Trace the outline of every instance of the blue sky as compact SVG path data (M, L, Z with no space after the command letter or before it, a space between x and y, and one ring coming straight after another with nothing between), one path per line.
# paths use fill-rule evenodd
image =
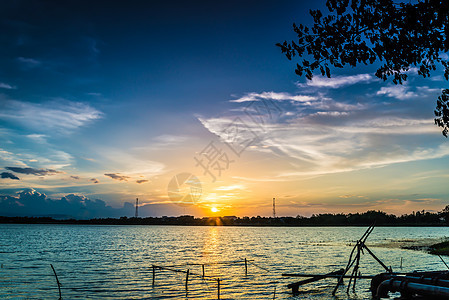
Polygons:
M330 212L351 212L379 209L398 214L420 209L441 210L448 202L447 171L449 148L439 129L432 123L436 98L446 83L438 71L429 79L423 79L411 68L408 82L400 87L374 78L376 65L338 70L332 79L316 77L310 83L294 74L295 63L286 60L274 43L295 39L291 23L310 23L308 10L325 4L297 1L195 1L191 2L133 1L126 3L71 1L56 3L45 1L19 1L1 4L0 95L0 188L0 215L31 215L30 203L43 197L45 204L35 214L59 214L79 217L133 215L132 207L124 203L139 197L142 215L155 216L189 213L198 216L211 215L214 207L220 215L271 215L271 197L277 197L279 214L290 215ZM166 193L171 179L183 172L195 175L201 185L201 197L193 203L179 203ZM198 162L212 148L221 150L221 169L204 170Z

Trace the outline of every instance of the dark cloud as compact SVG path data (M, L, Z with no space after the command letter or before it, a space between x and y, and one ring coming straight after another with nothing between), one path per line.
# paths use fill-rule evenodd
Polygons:
M79 180L81 178L79 176L75 176L74 175L70 176L70 177L76 180Z
M93 178L89 180L96 184L99 183L99 180L95 179L97 178Z
M147 180L138 180L135 182L139 184L144 183L149 181Z
M50 169L42 169L28 168L30 167L25 168L19 167L6 167L4 168L13 172L18 173L30 175L30 174L38 176L53 175L58 173L62 173L62 172Z
M122 181L126 181L130 178L129 176L121 175L117 173L106 173L108 174L103 174L106 176L116 180Z
M18 177L13 174L9 172L3 172L0 174L1 176L1 178L7 178L15 180L21 180Z
M27 189L17 193L13 196L0 196L0 216L63 216L66 218L75 218L79 219L98 218L110 217L133 216L135 209L133 203L125 202L121 208L114 208L108 205L102 199L91 200L82 195L70 194L63 197L58 200L54 200L49 198L44 194L39 193L33 189Z

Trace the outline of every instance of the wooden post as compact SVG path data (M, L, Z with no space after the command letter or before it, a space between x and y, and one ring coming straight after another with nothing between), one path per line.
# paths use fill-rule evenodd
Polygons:
M189 273L189 269L187 269L186 276L186 280L185 287L187 293L188 287L188 283Z
M205 275L205 267L203 263L202 268L202 276L204 279Z
M400 263L400 268L402 269L403 262L403 258L401 256Z
M275 285L274 290L273 300L275 300L276 296L276 287Z
M152 280L152 284L154 287L155 283L155 267L156 266L152 265L152 274L153 272Z
M245 257L245 276L247 276L247 260Z
M217 278L217 296L218 298L216 299L220 300L220 280L221 279Z

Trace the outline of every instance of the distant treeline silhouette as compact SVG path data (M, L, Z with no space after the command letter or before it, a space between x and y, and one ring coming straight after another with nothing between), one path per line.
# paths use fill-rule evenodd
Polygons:
M315 214L309 217L300 216L292 217L240 217L233 216L196 218L192 216L187 215L175 217L160 217L130 218L126 217L116 218L101 218L85 220L69 219L55 219L51 217L0 217L0 223L33 224L81 224L104 225L170 225L225 226L366 226L375 222L377 226L445 226L449 225L449 204L442 211L433 213L422 210L398 216L380 211L370 210L364 213L334 214L329 213L321 214Z

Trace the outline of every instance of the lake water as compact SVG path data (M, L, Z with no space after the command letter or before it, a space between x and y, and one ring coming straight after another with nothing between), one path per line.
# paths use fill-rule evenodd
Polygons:
M217 299L217 281L201 279L202 265L185 266L186 263L205 264L205 275L220 278L220 299L307 299L329 299L336 282L330 279L306 285L299 297L293 297L286 285L301 279L282 277L281 273L302 273L323 274L345 267L354 243L367 229L360 227L295 227L291 228L273 227L199 227L177 226L119 226L65 225L28 225L0 224L0 299L58 299L58 290L50 263L54 266L62 286L62 299ZM444 270L445 266L438 257L421 252L378 246L390 241L449 237L448 228L393 228L377 227L368 238L367 245L385 264L397 272L406 272L416 270ZM336 299L370 299L369 280L358 280L356 293L346 294L346 286L339 287ZM366 254L361 258L361 271L363 275L377 274L383 271L382 267ZM178 265L172 269L190 271L187 296L185 289L186 273L156 270L154 287L152 283L152 264L166 266ZM247 277L243 260L249 259ZM234 262L229 264L215 264L220 262Z

